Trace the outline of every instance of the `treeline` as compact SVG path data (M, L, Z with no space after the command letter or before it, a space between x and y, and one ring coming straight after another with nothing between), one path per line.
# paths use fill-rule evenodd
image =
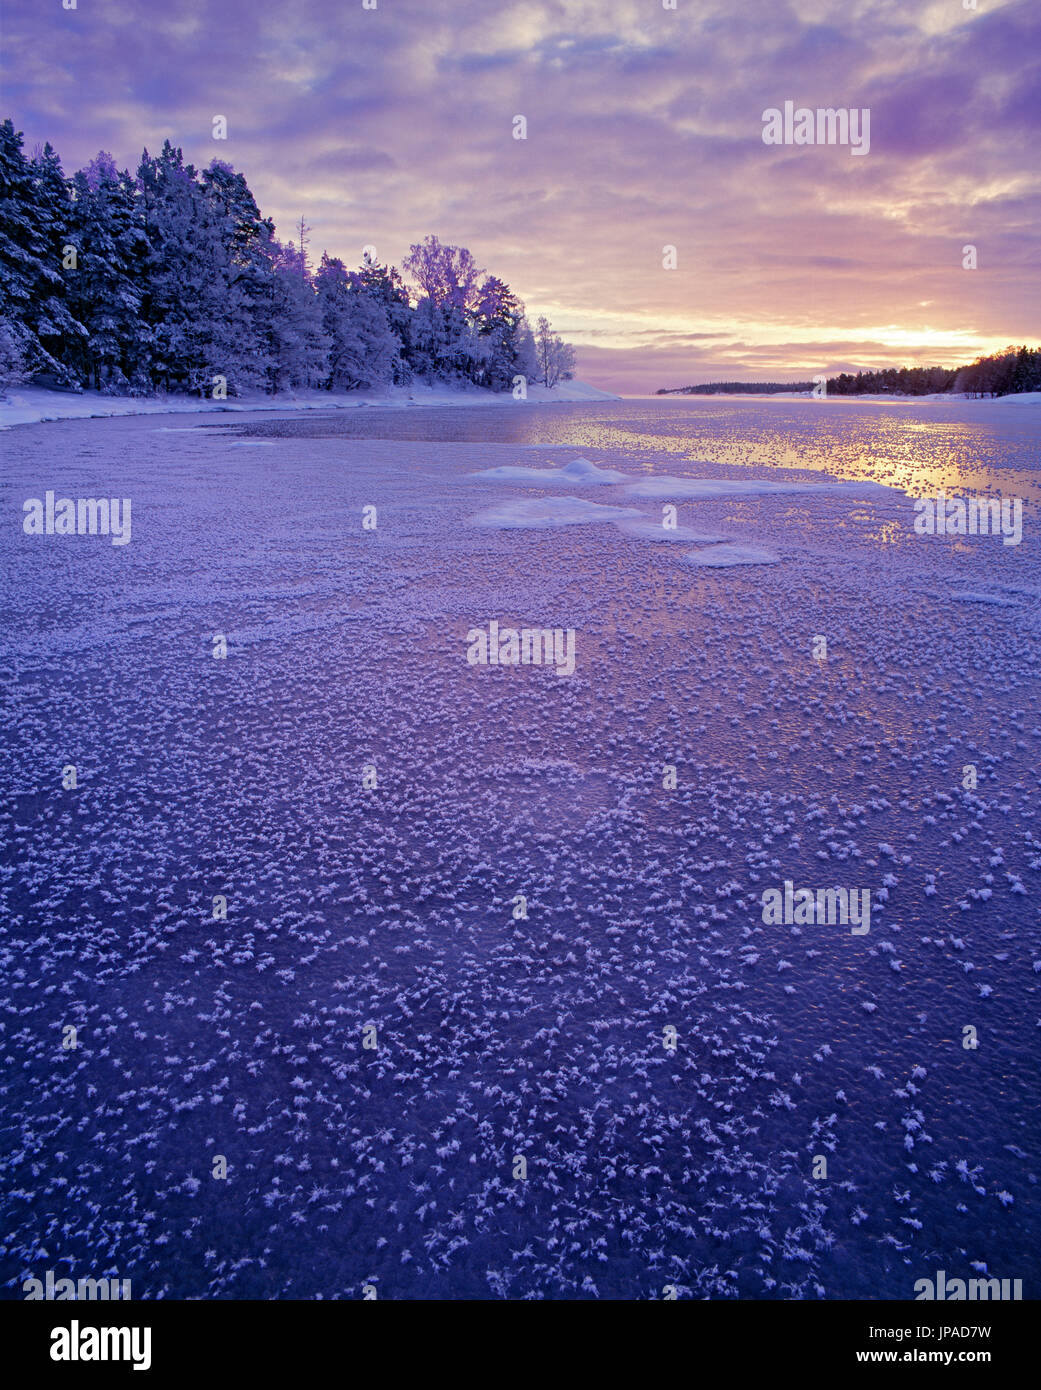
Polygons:
M793 392L808 391L812 389L813 382L773 383L724 382L716 382L677 388L661 388L655 393L660 395L671 394L703 395L720 394L770 394L782 392Z
M972 396L1001 396L1041 390L1041 349L1009 346L1000 353L979 357L970 365L952 369L938 367L889 369L873 372L843 373L827 381L828 394L849 395L887 393L913 396L942 393L966 393Z
M827 380L827 394L850 395L885 393L914 396L948 392L953 390L953 385L959 369L946 369L941 367L919 368L891 368L873 372L843 373Z
M1041 390L1041 349L1009 346L1000 353L979 357L970 365L952 369L940 367L889 368L871 372L843 373L827 379L826 394L833 395L886 394L916 396L946 393L964 393L974 396L1000 396ZM808 392L814 389L814 382L774 383L717 382L679 388L661 388L655 394L771 394L779 392Z
M532 330L523 304L505 282L480 270L470 252L429 237L412 247L401 271L366 254L356 271L324 253L316 267L308 259L303 221L298 245L278 241L272 220L262 216L244 176L219 159L197 171L168 140L157 157L144 152L136 174L120 169L105 151L69 178L50 143L27 158L21 136L9 118L0 125L0 387L23 381L74 389L92 387L108 394L145 395L160 391L214 395L307 388L350 391L420 381L472 384L503 392L521 378L551 386L573 375L574 353L541 317Z

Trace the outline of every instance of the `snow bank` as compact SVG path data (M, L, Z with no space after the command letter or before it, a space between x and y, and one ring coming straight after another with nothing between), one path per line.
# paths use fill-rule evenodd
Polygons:
M617 396L580 381L570 381L549 389L535 384L528 387L527 401L515 401L511 392L495 393L477 388L412 385L379 392L340 394L317 390L286 393L273 397L255 392L224 401L175 396L137 397L108 396L92 391L69 393L34 387L14 388L0 400L0 428L45 421L149 414L275 412L322 409L354 409L363 407L404 408L423 406L497 405L502 406L619 400Z

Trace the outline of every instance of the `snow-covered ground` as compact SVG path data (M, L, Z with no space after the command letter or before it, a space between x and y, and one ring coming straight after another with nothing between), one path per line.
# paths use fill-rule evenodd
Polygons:
M379 409L168 421L134 418L31 424L6 435L0 695L5 711L0 835L9 849L0 881L0 1188L5 1193L0 1286L65 1267L132 1278L134 1297L358 1297L368 1282L385 1298L658 1298L909 1298L925 1276L1022 1278L1025 1298L1041 1289L1037 1037L1041 1011L1041 558L1037 432L1021 410L820 410L816 402L690 400L529 409ZM915 534L913 498L942 488L1023 498L1023 541ZM132 498L133 540L23 533L22 503L44 496ZM468 662L472 632L492 626L573 632L575 671ZM784 886L870 891L870 929L765 921L762 894ZM669 505L678 533L660 544Z
M26 423L98 417L182 413L254 413L258 411L280 411L347 409L364 407L405 408L420 406L492 406L514 401L511 393L500 394L473 388L415 385L378 392L334 393L326 391L285 392L274 398L257 393L220 401L175 395L142 398L109 396L91 390L80 393L62 392L36 387L12 387L0 400L0 429ZM619 399L607 392L580 381L568 381L551 388L533 384L528 386L526 399L515 404L541 404Z

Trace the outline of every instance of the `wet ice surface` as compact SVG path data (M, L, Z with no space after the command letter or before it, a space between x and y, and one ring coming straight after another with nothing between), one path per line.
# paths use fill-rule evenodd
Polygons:
M850 407L709 403L704 408L637 405L246 421L161 431L147 418L27 426L6 436L3 812L0 1020L4 1295L41 1271L131 1277L134 1297L358 1297L367 1282L383 1297L660 1298L667 1283L693 1297L909 1297L918 1277L1018 1277L1037 1296L1041 867L1037 449L1020 419ZM560 485L472 477L488 467L564 467L577 456L627 475L807 482L796 466L883 488L674 498L681 527L781 557L771 564L690 567L687 545L654 544L663 502L613 483L576 503L635 511L620 524L474 526L481 510L564 503ZM909 498L959 483L1025 497L1023 542L913 535ZM45 492L133 498L133 541L22 536L21 501ZM467 665L465 634L491 622L576 629L577 672ZM783 883L872 889L871 930L764 926L759 895ZM228 896L228 922L212 921L213 895ZM228 636L228 660L212 659L213 633ZM967 763L980 769L976 793L961 789ZM59 1046L67 1024L80 1029L76 1052ZM377 506L378 530L362 531L363 506ZM78 790L60 789L67 763L78 767ZM215 1154L228 1158L228 1180L210 1177Z
M664 527L661 519L647 518L617 520L615 524L622 533L636 538L655 542L711 545L724 542L726 538L718 535L704 534L689 527L680 525L669 528Z

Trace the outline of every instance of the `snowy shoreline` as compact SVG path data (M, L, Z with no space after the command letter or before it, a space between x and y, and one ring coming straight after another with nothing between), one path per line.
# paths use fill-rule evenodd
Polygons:
M181 414L278 413L312 410L339 410L371 407L403 410L416 407L534 405L630 400L661 401L665 399L792 402L810 399L810 393L779 393L700 396L617 395L577 380L550 387L529 385L526 400L516 402L510 392L492 392L478 388L431 387L420 385L392 388L385 391L338 394L318 390L295 392L272 397L260 393L245 395L220 402L181 396L132 397L106 396L94 391L71 393L36 387L16 388L0 399L0 431L28 424L78 419ZM851 403L906 405L943 404L1028 407L1041 405L1041 391L994 398L978 398L951 393L900 397L885 395L835 396L822 397L820 404Z
M320 390L286 393L275 398L258 393L221 401L179 396L141 397L106 396L94 391L71 393L36 387L14 388L0 402L0 429L8 429L21 425L66 420L140 415L280 412L306 410L355 409L365 407L404 409L416 407L449 406L536 405L619 400L623 398L580 381L570 381L551 388L529 385L526 400L516 401L511 392L493 392L476 388L429 387L420 385L392 388L386 391L338 395Z

